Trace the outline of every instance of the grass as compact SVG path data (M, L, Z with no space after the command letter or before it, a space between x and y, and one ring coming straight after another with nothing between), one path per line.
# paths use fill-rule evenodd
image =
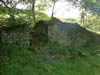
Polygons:
M88 51L86 52L90 53L87 57L81 57L77 56L73 59L69 59L70 54L69 54L67 50L70 49L78 50L77 49L77 48L74 49L73 47L69 46L64 46L58 45L54 43L50 43L47 45L49 45L48 47L37 50L32 50L34 51L29 50L28 47L23 46L9 45L0 45L0 51L1 49L0 56L0 73L3 75L99 75L100 73L100 56L96 55L92 55L91 52L93 49L94 51L100 49L99 45L90 45L82 47L79 47L78 51L79 50ZM76 52L77 54L77 51Z

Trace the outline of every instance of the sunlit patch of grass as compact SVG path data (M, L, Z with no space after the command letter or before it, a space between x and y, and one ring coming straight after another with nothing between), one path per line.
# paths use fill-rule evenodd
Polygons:
M4 19L11 17L7 14L0 14L1 19L2 18L6 18Z

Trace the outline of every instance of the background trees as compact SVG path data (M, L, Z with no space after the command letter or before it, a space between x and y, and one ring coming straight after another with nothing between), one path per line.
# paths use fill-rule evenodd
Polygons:
M54 13L56 12L54 12L56 4L58 1L62 1L60 0L0 0L0 13L3 14L1 13L5 14L4 13L9 15L11 20L13 21L14 20L19 17L22 17L22 19L26 20L32 23L32 25L35 25L36 23L36 21L40 20L46 18L44 19L48 19L48 15L47 15L44 13L48 10L49 6L52 10L51 11L51 20L54 16ZM74 6L80 9L81 12L79 13L81 13L80 18L81 25L84 27L88 27L93 25L91 25L92 22L90 20L94 15L96 18L95 17L96 21L95 19L94 25L97 26L96 23L100 21L97 21L100 19L96 19L100 14L99 11L100 13L100 1L98 0L64 0L66 3L69 2L73 4L73 6ZM24 9L18 9L17 6L20 5L24 5L28 7ZM24 17L22 16L23 14L24 16Z
M8 9L8 13L9 15L12 19L13 21L15 18L16 8L18 4L22 2L22 0L0 0L1 7L2 6L3 6L7 8Z
M52 9L51 20L54 16L54 10L56 3L58 0L51 0L53 5Z
M81 12L80 19L81 25L86 28L88 28L88 27L93 30L98 30L100 27L99 23L98 25L99 21L98 15L99 16L100 15L99 11L100 13L100 1L98 0L65 0L69 2L70 2L75 6L79 8Z

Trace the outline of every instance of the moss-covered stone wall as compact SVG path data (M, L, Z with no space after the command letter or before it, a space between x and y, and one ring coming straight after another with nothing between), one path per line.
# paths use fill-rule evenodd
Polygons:
M9 33L3 32L2 36L3 40L2 38L3 43L15 44L19 44L24 45L24 44L29 45L30 43L30 34L28 32L24 32L24 33L21 32L17 33L19 32L15 32Z
M86 29L80 26L79 24L75 23L71 23L63 22L58 19L54 18L52 22L53 22L55 23L50 23L52 24L48 25L48 38L50 41L65 45L71 45L78 46L86 44L90 44L95 43L100 44L100 35L97 34L89 31Z
M31 36L29 31L26 26L26 28L22 28L18 27L20 28L16 28L12 30L10 30L6 29L8 30L4 29L2 31L2 42L4 43L13 44L23 45L27 44L25 45L30 45L30 42Z
M32 46L38 46L42 45L42 46L46 44L48 41L48 24L46 24L46 22L42 20L41 20L39 21L38 21L33 29L33 31L31 33L32 36L31 43Z

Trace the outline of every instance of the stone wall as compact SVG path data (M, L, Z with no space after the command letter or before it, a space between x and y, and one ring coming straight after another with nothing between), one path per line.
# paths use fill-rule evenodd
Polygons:
M71 41L70 42L70 37L68 36L66 32L62 31L60 31L59 26L58 24L53 24L55 25L49 25L48 28L48 37L49 41L55 42L65 45L69 45Z
M41 20L39 21L38 21L32 31L30 31L28 27L21 27L9 29L5 29L5 27L2 31L2 39L3 43L13 44L26 45L24 44L29 45L30 45L34 47L34 46L38 46L43 45L46 43L47 43L48 39L48 26L45 21Z
M15 29L6 31L6 29L3 29L2 32L2 42L5 43L12 44L25 45L30 45L30 41L31 37L29 30L26 29L28 28L17 28Z
M81 45L85 43L92 43L100 41L100 35L96 35L96 33L94 36L94 33L90 32L85 29L81 27L80 26L80 25L75 23L75 24L70 23L66 23L62 22L57 19L56 20L55 18L54 23L52 23L41 20L37 22L35 27L34 27L32 32L30 34L30 30L26 27L22 28L18 28L11 30L8 31L5 29L4 28L0 34L0 40L1 38L3 43L15 44L19 44L23 45L27 44L28 45L32 45L33 47L36 46L45 45L46 42L47 44L48 40L50 41L59 43L65 45L71 45L69 44L77 45Z
M32 46L38 46L36 47L41 46L45 45L48 41L48 26L45 21L41 20L39 21L38 21L33 29L33 31L31 33L32 36L31 43Z
M48 38L50 41L60 43L58 44L69 45L80 46L81 45L93 43L97 43L100 44L100 35L97 34L89 31L79 25L80 24L74 23L69 23L63 22L58 19L55 18L53 19L54 23L49 25L48 28Z
M3 32L2 37L2 39L3 37L2 42L11 44L15 44L26 45L24 44L29 45L30 43L30 33L26 32L22 33L22 32L17 33L19 32L13 32L9 33Z

